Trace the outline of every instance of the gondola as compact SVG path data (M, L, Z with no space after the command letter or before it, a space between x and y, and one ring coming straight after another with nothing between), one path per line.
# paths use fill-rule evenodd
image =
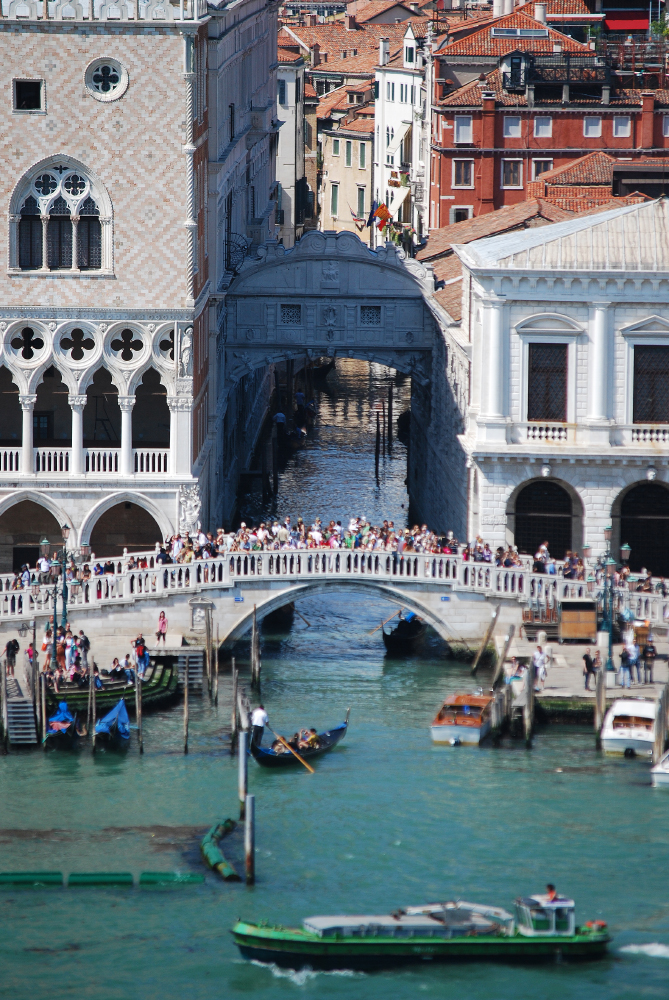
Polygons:
M63 701L58 704L58 711L48 719L48 727L43 741L56 748L69 749L75 743L81 734L78 729L76 714L72 715L68 708L67 702Z
M95 728L96 740L112 748L123 749L127 748L129 744L130 734L129 718L124 698L121 698L115 707L105 716L97 722Z
M319 746L312 749L301 749L297 751L303 759L309 761L327 752L337 745L346 736L350 708L346 714L346 720L329 731L318 734ZM299 765L299 760L295 755L287 750L283 753L278 753L271 749L255 745L252 741L248 751L260 765L271 768L289 766L294 764Z
M388 653L396 655L405 655L411 653L424 634L426 628L425 623L411 611L404 618L400 617L396 628L387 633L384 628L382 631L384 644Z
M324 380L327 376L335 367L336 361L334 357L321 364L312 366L312 375L314 380Z

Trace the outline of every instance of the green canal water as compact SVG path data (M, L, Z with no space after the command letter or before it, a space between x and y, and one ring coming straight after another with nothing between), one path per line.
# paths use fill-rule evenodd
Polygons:
M495 748L433 748L428 724L445 694L470 685L467 666L445 659L443 643L433 635L418 658L386 659L380 635L367 633L395 608L375 598L339 593L306 599L298 606L311 625L297 618L288 633L263 635L263 698L273 726L286 733L303 724L327 729L352 708L347 740L318 763L313 777L299 767L274 774L249 761L249 789L257 796L256 886L222 884L209 875L203 886L166 889L0 890L0 997L21 1000L44 996L57 1000L294 1000L416 1000L634 1000L669 997L669 793L650 788L647 762L604 759L586 728L554 727L538 732L531 750L509 737ZM190 753L183 756L180 707L145 718L145 755L140 758L134 743L124 757L83 748L73 753L33 750L0 756L0 870L55 869L63 871L202 871L198 841L210 825L236 813L237 760L229 753L229 676L223 677L219 708L192 698ZM426 965L380 974L290 973L241 961L228 932L237 916L292 924L317 913L386 912L397 906L455 897L506 905L517 895L542 889L548 880L577 899L578 919L606 918L615 937L608 959L592 964L536 967ZM307 517L356 513L400 519L406 507L402 445L397 445L377 487L368 432L374 403L387 385L387 372L374 369L366 381L345 366L321 406L321 423L308 447L289 462L282 476L277 508ZM223 846L231 860L243 870L238 834ZM254 497L249 494L242 509L254 514ZM339 393L348 391L348 413Z

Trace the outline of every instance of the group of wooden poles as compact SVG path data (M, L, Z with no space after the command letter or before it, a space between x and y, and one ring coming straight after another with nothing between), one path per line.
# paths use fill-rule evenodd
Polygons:
M388 454L391 454L392 447L393 427L393 394L392 385L388 385L387 414L385 400L381 400L381 411L377 409L376 416L375 462L375 471L376 479L379 480L379 466L381 452L385 453L387 445Z

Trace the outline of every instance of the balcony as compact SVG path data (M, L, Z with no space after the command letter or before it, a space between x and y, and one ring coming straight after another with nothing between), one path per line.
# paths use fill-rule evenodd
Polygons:
M73 462L73 449L69 447L41 447L33 449L32 473L40 478L49 476L68 477L77 475L72 472ZM82 475L94 477L121 476L121 448L83 448ZM132 465L135 475L164 477L170 474L170 448L142 448L132 449ZM23 472L22 450L20 446L0 448L0 478L15 478Z
M530 56L525 65L502 74L504 90L524 90L527 85L542 84L608 84L610 80L610 69L606 59L602 56L590 55L574 55L570 53Z
M669 424L635 424L631 425L617 425L611 429L611 444L624 447L651 447L655 450L658 445L669 446Z
M543 445L571 445L576 444L576 425L561 422L533 421L532 422L514 423L509 430L508 437L508 443L515 444L522 444L539 443Z

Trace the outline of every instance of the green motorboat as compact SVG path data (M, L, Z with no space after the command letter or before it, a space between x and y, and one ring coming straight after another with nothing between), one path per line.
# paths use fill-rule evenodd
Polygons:
M575 926L575 901L558 896L536 895L517 899L514 915L500 908L458 901L404 908L383 916L318 916L304 919L302 929L238 921L231 931L244 958L293 969L308 967L327 970L345 969L366 971L417 962L508 961L513 963L601 958L610 940L605 923L597 921Z

